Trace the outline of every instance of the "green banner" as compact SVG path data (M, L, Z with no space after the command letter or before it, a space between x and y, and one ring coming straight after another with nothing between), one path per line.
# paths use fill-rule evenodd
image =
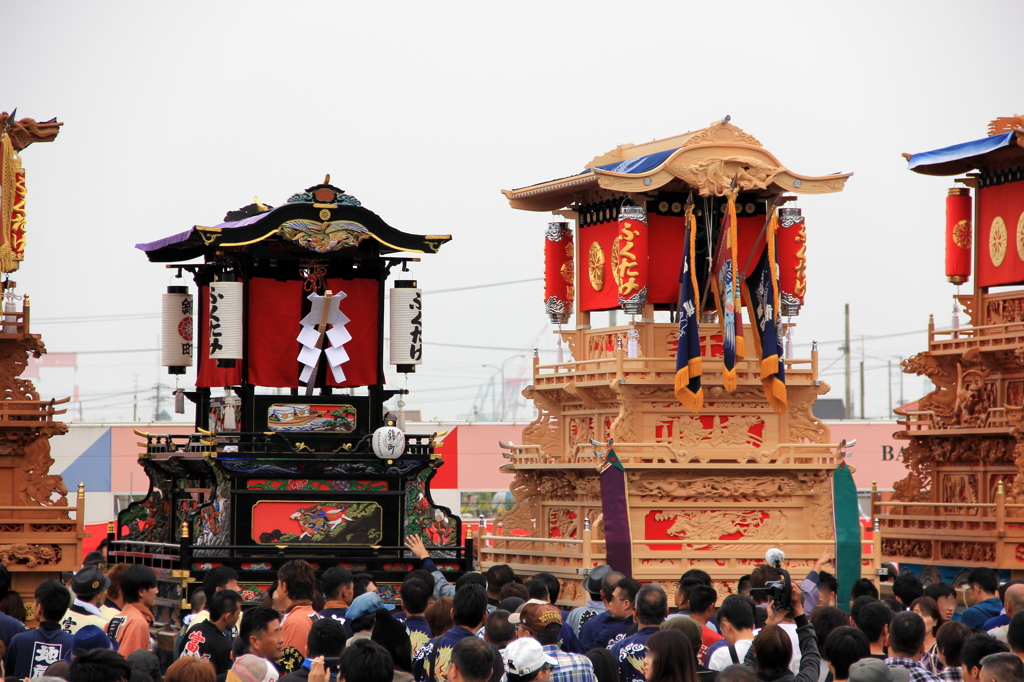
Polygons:
M837 606L848 614L850 610L849 597L852 586L861 576L861 566L862 556L860 510L857 491L852 474L845 462L841 462L835 471L833 477L833 513L836 543L836 576L838 583Z

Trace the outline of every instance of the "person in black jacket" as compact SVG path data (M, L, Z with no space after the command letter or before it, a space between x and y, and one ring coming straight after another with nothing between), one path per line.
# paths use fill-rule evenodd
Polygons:
M775 611L769 603L767 624L756 637L744 660L744 665L752 669L760 682L817 682L819 677L820 661L815 632L803 610L803 595L798 585L792 584L792 610L785 612ZM778 626L791 613L796 624L801 656L799 674L793 675L788 666L792 655L792 643L788 633Z
M231 654L232 644L225 632L230 631L238 621L241 611L241 596L233 590L224 589L216 592L208 602L209 618L192 626L182 640L179 656L206 659L212 663L218 675L226 673L232 666Z

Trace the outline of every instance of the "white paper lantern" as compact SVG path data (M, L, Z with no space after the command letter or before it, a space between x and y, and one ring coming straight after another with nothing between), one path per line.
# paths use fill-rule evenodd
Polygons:
M396 281L396 287L390 290L390 363L397 366L397 371L407 373L415 371L415 365L422 364L422 290L416 287L416 282L411 280Z
M193 297L189 294L187 286L168 286L167 291L162 297L161 365L168 368L170 374L185 374L185 368L193 365Z
M209 333L210 347L209 358L215 360L238 360L243 358L243 284L239 282L225 282L211 282L209 286Z
M403 432L395 426L383 426L374 431L371 442L373 451L376 456L381 459L397 459L404 453L405 445L405 437Z

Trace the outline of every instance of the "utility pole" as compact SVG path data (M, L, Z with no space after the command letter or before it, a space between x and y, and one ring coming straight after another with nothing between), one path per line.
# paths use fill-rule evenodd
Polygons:
M901 371L900 372L900 393L899 393L901 405L905 405L904 390L904 373L902 370L902 358L900 358Z
M154 412L153 420L154 422L159 421L160 412L161 404L161 392L162 384L158 382L155 387L156 391L156 396Z
M892 365L891 358L888 362L888 392L889 410L888 417L892 418L891 417L893 413L893 403L892 380Z
M845 306L845 344L843 349L845 357L845 418L849 419L853 417L853 401L851 377L851 358L850 335L850 307L848 303Z
M133 407L133 422L138 422L138 374L134 374L134 379Z
M860 363L860 413L861 419L865 419L865 389L864 362L863 359Z

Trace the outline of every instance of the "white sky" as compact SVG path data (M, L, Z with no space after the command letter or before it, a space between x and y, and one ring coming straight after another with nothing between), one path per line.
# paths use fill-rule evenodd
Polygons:
M51 352L157 348L159 300L170 274L132 247L200 224L214 224L256 195L273 206L331 173L332 180L400 230L423 234L453 233L455 239L413 271L426 291L541 277L542 237L549 215L511 210L499 191L569 174L620 143L647 141L701 128L727 114L791 169L804 174L855 172L843 193L799 200L808 221L808 297L798 328L798 342L822 341L823 368L840 356L844 303L851 303L853 334L866 336L867 417L888 412L886 359L925 350L928 314L947 327L954 289L943 277L944 195L952 180L913 175L899 156L984 137L989 119L1024 111L1021 99L1024 11L1022 2L428 2L130 2L0 2L6 68L0 71L0 109L43 120L56 116L65 124L56 142L32 146L21 155L28 172L28 251L17 280L20 292L32 295L34 319ZM554 348L538 282L426 297L425 337L428 342L504 348ZM85 421L131 419L133 386L175 381L158 370L156 352L82 355L74 378L65 370L48 370L38 385L45 396L66 395L75 379L81 387ZM422 409L424 418L454 418L471 412L479 388L517 351L426 346L422 370L409 380L409 409ZM44 319L153 314L149 319L40 324ZM905 378L906 400L920 396L922 379ZM506 362L507 378L526 373L526 359ZM152 413L151 392L143 392L139 416ZM842 377L832 376L833 397L843 397ZM869 337L916 331L920 334L878 339Z

